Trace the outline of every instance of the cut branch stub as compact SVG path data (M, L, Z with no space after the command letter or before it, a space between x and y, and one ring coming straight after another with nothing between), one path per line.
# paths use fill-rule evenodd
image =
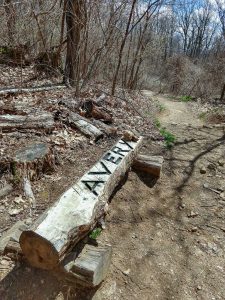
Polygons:
M13 175L17 175L20 177L26 177L30 179L30 180L34 180L40 178L41 174L50 172L54 170L55 164L55 159L53 151L47 144L43 143L35 143L28 146L17 151L15 154L14 162L12 163L12 167Z
M21 236L20 241L21 249L31 265L45 269L51 269L55 268L69 250L89 232L95 225L97 221L104 214L109 198L114 190L121 181L126 173L132 165L133 160L142 144L142 137L137 142L128 142L121 140L96 163L80 180L64 193L54 205L46 212L41 216L29 231L24 231Z

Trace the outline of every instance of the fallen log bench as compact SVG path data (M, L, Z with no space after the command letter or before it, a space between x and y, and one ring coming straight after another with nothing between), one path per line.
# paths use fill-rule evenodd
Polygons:
M161 172L163 161L163 157L159 156L155 156L141 155L142 154L138 155L137 156L134 161L133 166L134 169L140 171L145 172L154 176L159 177Z
M104 214L107 203L114 190L121 181L124 176L131 166L134 159L143 142L143 138L141 137L136 141L128 142L120 139L117 144L102 157L80 180L64 193L54 205L37 220L30 230L25 230L20 237L20 246L25 256L31 265L44 269L52 269L56 268L70 250L93 229L97 222Z
M105 278L108 272L110 266L112 255L112 245L97 245L97 246L86 244L79 255L74 259L72 259L68 262L63 265L63 269L65 273L65 279L68 281L74 282L83 286L91 287L95 287L99 285Z

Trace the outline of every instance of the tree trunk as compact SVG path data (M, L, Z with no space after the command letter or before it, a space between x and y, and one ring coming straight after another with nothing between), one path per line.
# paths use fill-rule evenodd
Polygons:
M84 0L66 0L66 13L67 35L67 49L65 69L65 76L64 80L66 84L75 88L76 95L80 94L79 93L80 85L80 48L81 32L85 24L86 20L86 9Z
M15 38L14 40L15 34L15 29L16 21L14 5L11 0L5 0L5 10L7 17L7 22L8 36L9 44L12 46L16 45L15 44Z
M224 84L221 92L220 101L223 101L224 100L225 92L225 82Z

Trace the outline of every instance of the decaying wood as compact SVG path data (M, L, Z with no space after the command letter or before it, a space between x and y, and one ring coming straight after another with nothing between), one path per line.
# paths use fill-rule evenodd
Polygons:
M67 273L65 277L67 279L75 282L81 285L91 287L95 287L99 285L105 278L108 272L110 266L112 255L112 247L109 245L104 246L100 245L96 246L86 244L82 251L76 259L69 262L64 265L64 268Z
M103 132L101 131L96 127L88 120L82 117L78 114L73 112L70 112L68 118L68 122L73 126L83 133L85 135L89 137L90 137L96 141L103 137Z
M83 102L80 108L81 115L86 117L89 118L91 117L98 120L102 120L107 123L112 123L112 114L107 110L106 109L95 104L93 100L87 100Z
M6 253L7 252L12 252L16 251L16 252L20 251L21 253L21 249L19 243L19 239L22 232L22 231L27 229L28 228L24 221L18 221L18 222L14 224L11 228L4 233L0 239L0 253L1 255Z
M101 95L94 100L94 102L98 104L102 104L102 102L104 102L107 98L106 94L102 93Z
M57 84L59 85L43 86L36 87L24 88L5 88L0 90L0 95L10 94L27 93L37 92L46 91L57 89L62 89L67 87L63 84Z
M29 180L35 180L41 177L42 173L48 173L53 171L55 167L55 157L53 151L51 147L44 143L34 143L16 151L14 161L12 164L12 172L21 178L26 178Z
M7 184L1 189L0 190L0 199L6 196L12 192L13 190L13 186L9 184Z
M136 142L128 142L121 140L98 161L80 180L64 193L54 205L38 219L31 229L23 232L20 238L20 245L26 257L31 265L45 269L54 269L64 257L66 253L94 227L98 219L105 213L104 210L111 194L129 169L136 155L142 144L143 139L141 138Z
M133 166L134 169L146 172L157 177L160 177L163 161L163 157L159 156L158 156L139 155L138 155L134 161Z
M53 130L55 125L53 115L47 112L32 115L30 114L25 116L23 115L0 115L0 130L5 131L9 131L13 129L42 129L50 131Z
M117 132L117 128L112 126L110 126L104 123L99 120L94 120L93 118L92 122L95 126L101 129L101 131L102 131L108 136L116 136Z
M62 105L70 109L71 111L76 112L78 109L80 105L79 101L75 99L61 99L58 104L61 105Z

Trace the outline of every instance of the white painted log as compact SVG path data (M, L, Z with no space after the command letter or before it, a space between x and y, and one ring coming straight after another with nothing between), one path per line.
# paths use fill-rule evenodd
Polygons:
M54 128L54 120L53 115L47 112L43 112L45 113L41 113L32 115L31 114L27 115L0 115L0 130L4 131L8 131L14 129L38 129L53 130Z
M63 84L57 84L59 85L43 86L34 87L18 88L7 88L0 90L0 95L10 94L25 93L37 92L53 90L58 89L62 89L67 87Z
M137 142L128 142L121 140L98 161L80 180L64 193L54 205L38 219L31 230L23 232L20 239L20 244L24 254L30 263L34 266L46 269L51 269L56 267L67 252L93 228L98 220L104 213L104 209L110 196L131 166L134 158L142 144L142 137Z
M71 111L68 117L68 120L71 125L75 127L79 130L85 135L92 138L96 141L104 136L103 132L101 131L88 120L82 117L79 114L72 112Z
M7 184L1 189L0 190L0 199L6 196L12 192L13 190L13 186L9 184Z
M157 177L160 177L163 161L163 157L159 156L158 156L139 155L135 158L133 165L134 169L142 171L148 173Z
M110 266L112 255L112 249L111 245L106 245L102 246L102 245L95 246L86 244L77 258L68 262L64 265L64 269L66 272L65 279L69 280L84 286L91 287L95 287L99 285L105 278L108 272Z

